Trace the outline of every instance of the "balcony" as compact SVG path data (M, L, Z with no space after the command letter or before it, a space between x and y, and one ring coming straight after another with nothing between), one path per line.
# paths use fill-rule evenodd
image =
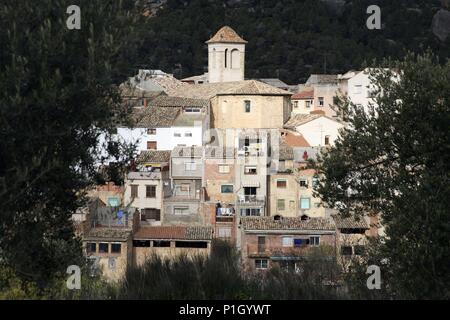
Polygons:
M274 258L280 257L288 258L286 257L295 258L300 258L306 255L313 246L303 245L298 247L294 247L270 246L265 245L247 244L247 256L257 258L257 257Z
M233 222L234 220L235 215L235 211L233 207L225 207L221 208L216 208L216 222Z
M242 206L243 205L264 205L265 203L265 196L263 195L238 195L237 198L237 203Z

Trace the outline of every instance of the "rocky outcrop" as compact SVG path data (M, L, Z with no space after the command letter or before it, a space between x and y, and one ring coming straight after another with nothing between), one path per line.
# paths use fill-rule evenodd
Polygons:
M450 11L444 9L440 9L434 16L432 22L432 30L435 35L442 41L445 41L450 34Z

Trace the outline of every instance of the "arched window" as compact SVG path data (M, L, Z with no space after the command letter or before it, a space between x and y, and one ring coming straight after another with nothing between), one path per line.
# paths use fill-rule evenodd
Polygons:
M239 49L233 49L231 52L231 68L234 69L238 69L240 66L240 54L238 50Z
M227 67L227 63L228 49L225 49L225 50L224 65L226 69Z

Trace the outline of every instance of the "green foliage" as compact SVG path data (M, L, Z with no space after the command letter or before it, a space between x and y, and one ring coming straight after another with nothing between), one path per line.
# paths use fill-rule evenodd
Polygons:
M47 0L36 3L23 1L5 0L0 5L0 103L0 200L2 207L0 214L0 249L2 262L12 268L20 279L36 283L41 290L54 279L62 276L69 264L83 264L79 240L74 237L70 216L83 201L82 190L93 182L95 164L98 159L99 135L103 132L107 137L114 127L115 117L123 116L117 86L130 72L128 68L134 41L133 27L137 14L129 12L126 8L133 8L132 1L79 1ZM81 30L70 30L66 27L67 7L75 3L81 7Z
M157 68L173 73L178 77L185 77L204 72L207 65L207 52L205 43L222 25L229 25L248 41L246 52L246 77L252 78L277 77L291 84L303 83L311 73L344 73L351 69L359 69L364 61L390 56L394 58L402 58L408 50L419 52L429 46L442 57L449 57L450 47L450 38L444 43L439 41L431 31L431 22L434 14L439 8L439 0L375 0L347 0L345 5L337 9L324 1L314 0L299 0L262 1L250 0L232 1L220 0L216 1L202 0L183 1L179 0L169 0L156 16L147 19L141 26L141 35L142 43L136 65ZM374 4L379 5L382 12L382 30L370 30L366 28L367 7Z
M123 281L119 286L117 298L122 299L279 299L332 299L345 297L339 292L337 284L339 269L334 259L329 259L330 255L325 249L315 251L298 264L301 269L300 273L275 268L266 273L262 272L245 272L241 269L239 256L235 248L225 243L217 241L213 246L210 257L200 256L189 257L182 255L173 260L165 259L155 255L150 257L142 266L129 269Z
M340 210L343 215L356 215L380 213L385 230L385 236L381 238L370 258L371 262L381 266L383 283L391 298L427 298L448 299L450 295L450 271L448 262L450 258L450 218L449 214L450 200L450 134L449 130L450 116L450 61L443 65L438 63L436 56L428 52L420 57L410 53L402 62L385 62L384 66L400 70L400 78L387 69L373 69L372 76L378 88L374 91L377 107L371 106L366 113L346 100L340 101L339 107L349 121L349 125L335 145L323 156L318 165L325 178L317 191L326 203Z

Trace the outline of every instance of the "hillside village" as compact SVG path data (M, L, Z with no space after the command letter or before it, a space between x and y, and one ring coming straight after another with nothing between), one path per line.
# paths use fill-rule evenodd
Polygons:
M370 91L371 85L368 70L350 70L344 74L312 74L304 84L289 85L276 78L262 79L245 79L245 62L246 42L232 28L225 26L206 42L208 47L208 72L179 80L161 70L141 70L120 87L124 104L132 110L133 126L118 125L117 136L125 142L137 144L138 155L122 187L110 182L89 191L89 203L72 216L78 233L81 237L86 255L112 280L120 279L128 266L141 264L153 253L170 258L182 253L208 255L214 238L228 241L239 250L243 267L248 270L264 270L276 265L296 271L296 262L312 247L328 248L329 255L345 262L362 253L368 237L374 237L383 232L378 217L369 213L365 219L342 218L314 195L313 189L322 177L307 164L333 145L346 124L333 106L333 98L338 95L346 97L359 108L365 108L373 102Z

